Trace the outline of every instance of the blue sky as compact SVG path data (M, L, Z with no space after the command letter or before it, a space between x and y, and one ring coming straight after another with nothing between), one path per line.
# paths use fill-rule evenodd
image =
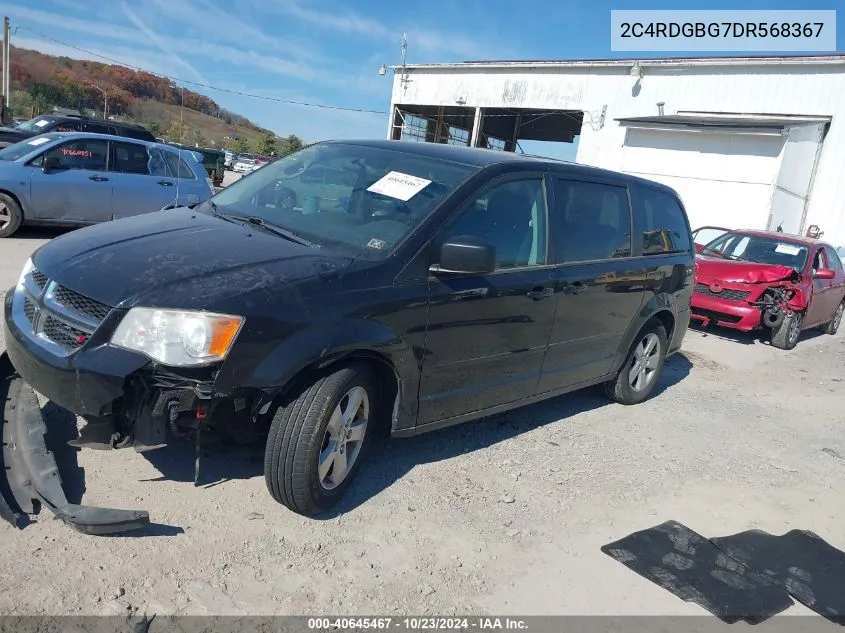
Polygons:
M14 45L72 57L99 59L47 39L51 38L157 73L229 89L291 100L384 111L389 108L391 76L379 77L378 66L400 62L402 33L408 33L408 63L459 61L471 59L549 59L633 56L610 51L610 9L800 9L803 2L758 1L681 4L669 1L654 1L644 4L619 1L568 2L535 0L522 8L513 0L430 0L413 5L361 0L156 0L103 2L90 0L35 0L26 4L0 1L0 12L12 19ZM304 107L239 96L188 85L224 106L284 135L294 133L308 140L385 136L387 115ZM812 9L845 9L839 0L813 1ZM555 156L574 158L574 147L554 149ZM845 10L839 11L837 30L845 34ZM843 50L845 35L839 35L839 51ZM526 151L544 151L531 146Z

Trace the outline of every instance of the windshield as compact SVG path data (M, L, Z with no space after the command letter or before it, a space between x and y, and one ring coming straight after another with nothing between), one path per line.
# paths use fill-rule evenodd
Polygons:
M37 117L19 124L15 128L27 132L37 132L53 122L53 119L41 116L42 117Z
M25 156L39 148L41 146L57 138L57 134L45 134L32 138L26 139L0 150L0 160L7 161L15 161Z
M219 212L244 218L257 217L302 237L319 246L327 246L367 259L382 259L448 195L478 170L474 167L393 150L338 143L328 143L310 146L271 163L226 188L212 199Z
M702 254L736 260L748 261L766 264L789 266L799 272L803 270L808 258L808 250L806 246L800 244L765 236L730 232L714 240L704 247Z

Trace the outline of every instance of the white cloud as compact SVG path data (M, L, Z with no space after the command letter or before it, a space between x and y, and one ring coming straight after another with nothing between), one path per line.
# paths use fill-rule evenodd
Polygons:
M125 1L122 4L122 10L125 16L152 42L165 54L171 54L174 60L181 66L186 69L199 81L206 84L210 82L192 65L186 61L168 46L162 38L148 27L128 6Z
M299 0L280 0L270 3L265 0L255 0L258 5L267 10L278 12L312 25L350 35L360 35L399 47L404 29L348 10L320 9L313 8L313 3L306 4ZM410 52L412 46L424 53L438 56L451 55L463 58L480 58L503 55L508 50L496 33L479 41L466 33L444 32L429 29L412 23L403 27L408 36Z

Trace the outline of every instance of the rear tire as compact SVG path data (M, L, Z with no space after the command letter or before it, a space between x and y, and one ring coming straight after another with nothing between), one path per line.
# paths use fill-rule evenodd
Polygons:
M777 327L772 329L771 340L771 344L775 347L784 350L791 350L796 346L802 332L803 320L803 314L800 312L792 312L784 318L784 319Z
M350 485L364 457L377 419L377 381L372 371L365 364L354 364L318 378L299 392L297 396L278 409L272 422L265 449L264 471L267 488L274 499L298 514L311 516L326 510L340 500Z
M616 377L612 380L604 383L604 389L607 396L615 402L626 405L639 404L648 398L659 381L665 359L668 344L666 331L663 325L656 321L651 321L641 330L626 358L625 362Z
M845 314L845 299L838 306L833 318L830 322L820 328L825 333L831 335L836 335L843 318L843 314Z
M9 195L0 193L0 238L11 237L19 228L23 219L22 211L19 204Z

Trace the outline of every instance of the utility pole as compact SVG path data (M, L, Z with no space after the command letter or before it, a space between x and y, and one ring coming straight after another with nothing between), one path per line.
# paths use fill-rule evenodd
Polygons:
M8 17L4 17L3 30L3 56L2 79L2 86L3 102L4 109L8 108L10 104L10 21Z

